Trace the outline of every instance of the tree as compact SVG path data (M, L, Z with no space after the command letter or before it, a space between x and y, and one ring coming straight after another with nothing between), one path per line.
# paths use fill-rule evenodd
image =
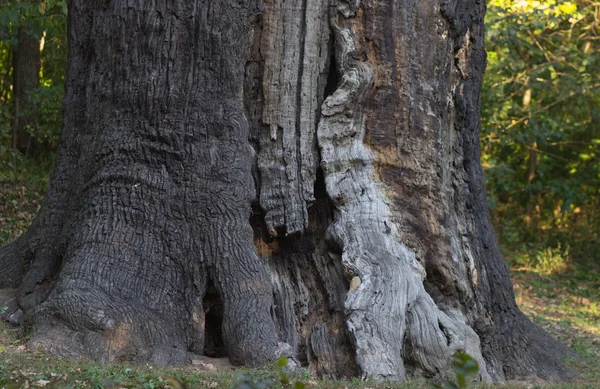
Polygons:
M31 146L31 137L27 131L27 127L31 124L32 120L31 115L23 112L30 111L33 107L29 94L39 87L40 59L40 42L38 38L28 32L23 26L18 29L18 39L16 47L13 54L13 89L15 104L14 118L15 122L14 127L14 145L22 152L28 152Z
M14 320L23 312L32 330L31 346L55 354L109 361L185 362L188 351L228 356L235 364L258 365L284 353L326 376L362 375L380 379L402 379L412 374L441 375L455 351L466 351L479 362L483 379L499 381L534 376L562 380L573 375L560 362L572 353L528 320L516 306L506 264L501 257L489 217L479 153L479 97L485 61L483 42L484 1L343 2L303 1L123 2L89 2L74 0L68 5L69 49L64 106L64 130L46 200L28 233L0 252L0 284L17 287L19 310L10 313Z

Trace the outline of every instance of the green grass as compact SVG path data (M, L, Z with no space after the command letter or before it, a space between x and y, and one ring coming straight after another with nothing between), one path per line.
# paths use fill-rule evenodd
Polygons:
M600 275L592 273L571 273L548 276L529 270L512 271L517 301L522 310L539 325L555 337L568 345L581 356L580 360L570 362L571 367L580 372L584 381L599 384L595 387L600 387Z
M241 375L248 377L255 382L278 381L277 368L273 366L265 370L255 370L245 369L210 372L198 371L191 368L169 368L121 364L103 364L74 360L70 360L47 356L35 351L29 350L25 347L23 337L19 335L17 330L0 323L0 388L44 387L53 388L178 388L168 382L171 376L182 382L186 388L234 388ZM306 388L341 389L420 389L431 388L430 384L423 380L418 380L400 384L390 383L377 383L355 379L351 381L323 381L312 378L308 372L292 378L304 383ZM586 379L587 383L583 382L569 384L553 385L532 384L482 385L476 386L480 388L529 389L541 388L570 389L598 388L600 385ZM285 388L280 383L273 388Z
M167 377L175 377L185 383L187 388L233 388L239 380L239 373L249 377L254 381L277 380L277 370L274 366L266 370L254 370L242 369L235 371L226 370L214 372L197 371L193 367L179 368L167 368L131 365L103 364L49 357L25 348L26 336L20 336L18 330L0 323L0 388L9 387L8 382L15 382L17 387L41 385L50 388L169 388ZM600 324L597 308L600 297L599 281L595 279L580 280L564 275L551 278L534 272L521 270L513 273L517 300L524 311L539 324L555 336L571 346L582 358L576 361L569 361L570 366L581 373L581 379L576 383L556 385L527 384L515 384L478 387L517 388L542 388L569 389L600 388ZM308 387L328 389L341 388L368 388L409 389L432 388L426 381L421 380L400 384L364 382L359 380L347 381L322 381L314 379L307 372L298 377Z
M0 323L0 388L9 387L9 383L16 383L17 387L25 387L27 382L30 387L41 386L52 388L170 388L168 377L174 377L183 382L187 388L233 388L243 375L256 382L279 380L275 365L266 370L257 370L243 369L212 372L198 371L191 368L167 368L121 364L102 364L51 357L27 349L17 331ZM349 381L317 381L307 373L292 378L304 382L307 387L328 389L341 388L373 388L408 389L429 388L423 380L402 384L395 384L364 382L359 380ZM282 388L284 386L278 385L274 387Z

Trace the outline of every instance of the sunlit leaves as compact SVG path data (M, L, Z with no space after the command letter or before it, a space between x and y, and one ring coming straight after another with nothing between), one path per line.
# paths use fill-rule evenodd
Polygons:
M496 210L495 218L519 219L528 222L519 224L528 228L537 240L540 227L555 229L566 228L568 218L556 214L557 209L568 214L575 205L586 209L597 206L597 200L600 193L600 163L598 155L600 132L600 5L592 0L572 1L548 0L492 0L488 3L487 34L488 66L482 94L482 157L488 181L488 193Z
M67 6L65 0L23 1L0 0L0 76L0 135L0 167L4 168L15 152L12 148L11 143L15 108L12 93L13 89L12 70L14 54L18 47L18 31L20 30L40 40L41 60L40 87L30 93L29 98L34 108L26 112L20 112L33 119L27 130L40 142L51 145L57 142L62 123L62 106L66 60L66 20Z
M567 1L546 0L490 0L489 5L501 8L503 11L498 14L528 13L541 12L546 15L551 16L567 16L576 18L582 15L577 13L578 9L576 2Z

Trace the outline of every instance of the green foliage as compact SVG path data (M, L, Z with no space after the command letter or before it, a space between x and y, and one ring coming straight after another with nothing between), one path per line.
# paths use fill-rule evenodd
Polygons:
M0 168L0 172L5 171L9 171L9 163L15 155L15 150L12 150L12 128L13 110L11 97L12 85L12 49L8 42L0 40ZM1 9L0 14L2 14Z
M597 233L600 228L598 197L600 193L600 160L598 154L600 142L600 64L600 16L597 2L590 0L571 1L551 0L493 0L488 3L487 34L488 66L484 81L482 100L482 161L486 171L488 192L493 218L508 257L520 261L517 257L530 255L529 262L548 268L549 262L556 261L561 247L570 247L568 256L575 263L591 268L600 263L600 240Z
M513 265L525 268L529 268L541 274L548 275L559 274L566 269L570 261L569 250L569 246L563 249L560 242L558 242L557 247L543 246L533 244L529 244L522 247L518 253L513 254Z
M18 160L19 178L11 177L12 170L0 170L0 248L9 243L26 231L38 210L45 194L49 175L53 165L53 155L42 155L31 158L22 158Z
M434 385L435 388L444 389L465 389L470 387L473 382L479 375L479 367L477 362L469 355L465 353L456 353L453 358L453 369L456 376L456 382L447 381L441 384Z
M60 84L57 86L41 86L29 95L30 100L35 108L27 113L33 118L33 125L28 128L28 132L39 142L48 143L54 146L57 145L62 127L62 104L64 93L64 86Z
M63 20L67 12L67 5L65 0L48 0L38 1L16 0L2 0L0 3L0 40L9 42L13 46L18 45L17 32L21 27L30 35L36 36L39 40L43 36L44 32L55 28L57 21Z
M12 148L12 143L15 108L12 94L13 86L13 59L15 50L18 46L18 31L20 30L40 41L41 70L39 77L39 87L28 95L32 108L20 112L20 116L26 115L31 118L32 122L27 129L37 143L47 145L49 149L54 149L58 141L62 125L62 102L63 98L67 48L66 35L66 16L67 8L65 0L24 1L0 1L0 174L15 175L11 171L14 163L22 162L22 156Z
M537 253L534 264L533 264L532 268L539 271L543 274L549 274L558 273L563 270L568 260L568 255L569 249L568 247L563 251L559 242L557 248L547 247Z

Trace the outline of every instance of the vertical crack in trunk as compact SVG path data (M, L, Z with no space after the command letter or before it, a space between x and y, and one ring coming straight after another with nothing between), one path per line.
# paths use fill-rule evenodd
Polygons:
M313 188L317 165L316 126L318 108L323 100L322 93L326 78L329 31L326 15L327 3L320 0L292 0L285 3L273 0L266 0L260 49L264 65L262 76L262 105L261 130L258 134L259 147L258 166L261 178L259 200L265 212L265 220L272 236L303 232L308 226L307 203L314 201Z
M309 62L305 62L305 56L307 51L312 48L306 46L307 29L313 26L315 22L308 23L307 18L311 8L308 7L308 0L301 0L301 13L299 33L298 37L299 41L299 50L297 54L299 57L299 63L296 90L296 111L295 126L296 150L295 160L297 164L297 186L296 190L303 202L303 207L306 207L306 202L314 200L314 171L315 163L306 163L302 155L309 153L314 154L315 146L315 140L310 138L314 138L316 127L310 125L310 112L304 112L307 98L312 101L316 98L315 91L302 85L311 82L314 75L314 63L312 57ZM303 231L308 225L308 215L306 215ZM304 74L305 70L309 73L305 79ZM308 126L304 121L309 118ZM308 131L303 134L304 126ZM309 141L304 137L309 136Z
M255 207L255 214L251 221L255 232L254 240L259 254L270 267L274 294L274 315L280 340L290 346L287 354L312 370L320 377L332 379L355 376L357 372L352 346L345 328L343 300L347 287L342 266L338 256L328 254L325 239L325 231L332 221L332 204L325 191L322 175L318 175L315 184L315 202L308 208L309 228L301 234L273 237L269 235L260 207Z
M259 200L253 204L253 215L250 222L254 229L254 241L260 256L269 265L274 292L274 315L280 341L287 343L286 353L301 363L307 365L321 377L337 378L355 376L357 371L351 344L344 328L343 297L347 289L341 264L339 258L328 256L324 239L325 231L332 221L332 206L326 193L322 172L317 168L318 154L316 139L316 128L327 80L330 57L330 31L326 3L319 0L299 0L286 3L266 1L262 24L256 35L251 60L247 64L244 97L248 119L251 124L251 133L257 149L257 164L256 185L259 190ZM294 226L300 211L306 212L305 224L298 232ZM282 118L294 119L290 126L280 125L275 128L268 124L281 122ZM296 168L294 175L288 175L288 168Z
M335 92L324 101L317 134L327 190L336 208L335 221L328 230L328 239L342 249L342 262L353 278L345 303L347 325L355 345L357 363L363 375L377 379L406 379L407 369L437 374L447 369L451 355L458 350L467 351L479 361L483 378L488 379L477 336L459 312L441 312L423 287L425 271L415 258L415 254L398 241L397 228L392 220L391 213L382 185L375 181L374 154L364 143L365 129L364 105L374 85L375 69L371 63L368 45L361 40L364 35L361 10L338 1L332 11L331 26L335 35L334 46L337 64L342 80Z

